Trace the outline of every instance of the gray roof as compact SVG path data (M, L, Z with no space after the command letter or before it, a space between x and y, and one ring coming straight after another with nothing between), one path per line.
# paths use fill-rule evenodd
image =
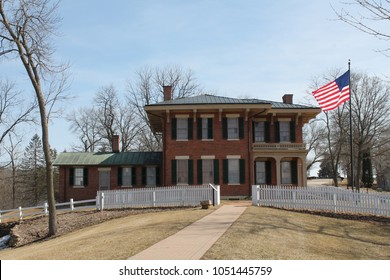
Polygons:
M60 166L60 165L79 166L96 166L129 165L160 165L162 161L162 152L131 152L109 153L68 152L65 152L58 155L57 159L54 161L53 165Z
M250 99L241 99L237 98L225 97L206 94L196 96L180 98L175 99L161 102L153 104L147 106L158 106L181 105L190 105L213 104L270 104L274 108L286 109L289 108L302 108L300 109L315 108L307 106L295 104L288 104L281 102L270 101L257 99L254 98Z

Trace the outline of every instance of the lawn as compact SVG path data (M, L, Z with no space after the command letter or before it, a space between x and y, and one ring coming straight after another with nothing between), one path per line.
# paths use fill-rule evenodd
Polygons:
M238 259L242 260L259 259L284 260L323 260L350 259L354 260L363 259L390 259L390 223L348 220L320 216L262 207L250 206L244 213L201 259Z
M29 260L33 259L54 260L72 259L77 260L96 260L103 259L108 260L125 259L140 252L161 240L173 234L213 211L214 210L202 210L198 207L168 211L145 213L115 219L66 234L56 238L35 243L18 248L12 249L0 250L0 260L11 260L22 259Z
M203 259L236 259L245 260L260 259L283 260L296 260L324 259L328 260L347 259L357 260L362 259L390 259L390 223L386 223L340 219L287 211L269 208L249 206L241 216L213 246L204 254ZM191 208L169 211L138 214L116 219L75 231L57 238L17 248L0 251L0 259L88 259L92 260L103 259L110 260L125 259L138 253L213 211L213 209L205 210Z

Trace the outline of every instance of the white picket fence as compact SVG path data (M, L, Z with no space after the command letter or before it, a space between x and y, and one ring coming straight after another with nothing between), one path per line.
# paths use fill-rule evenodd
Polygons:
M367 214L385 216L390 216L390 195L386 194L358 193L347 190L334 187L312 187L292 188L280 186L266 186L254 185L252 188L252 204L259 206L269 206L281 208L305 210L320 210L344 213L352 213Z
M206 200L210 200L213 205L220 205L220 186L215 186L210 184L208 185L174 186L166 187L145 188L133 189L99 191L97 195L97 208L101 210L114 208L137 207L156 207L179 206L195 206L200 205L200 202Z
M5 220L9 221L12 220L21 220L24 218L33 216L46 215L48 214L48 203L43 203L45 204L31 207L19 207L15 209L5 210L0 210L0 223ZM69 202L55 204L56 208L56 211L60 212L63 211L71 211L89 208L96 208L96 199L85 200L79 201L75 201L71 198Z

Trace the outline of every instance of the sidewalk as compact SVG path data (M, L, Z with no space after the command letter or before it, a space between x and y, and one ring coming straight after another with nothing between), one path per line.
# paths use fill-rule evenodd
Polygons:
M249 204L246 202L236 202L234 203L225 205L173 235L159 242L147 249L129 258L129 260L199 260L205 253L222 235L246 209Z

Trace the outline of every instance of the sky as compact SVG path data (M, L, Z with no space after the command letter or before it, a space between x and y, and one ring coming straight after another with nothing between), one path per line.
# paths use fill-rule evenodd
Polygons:
M156 0L63 0L59 7L59 15L63 18L59 28L60 35L52 40L57 49L54 57L57 61L70 62L70 83L68 94L75 97L62 105L65 113L82 106L90 106L99 87L113 84L120 93L125 91L127 81L134 77L134 72L146 66L161 67L173 65L192 70L198 82L207 92L230 97L250 97L281 102L283 94L294 94L294 103L303 103L313 79L335 69L348 70L348 59L351 59L351 70L384 77L390 76L388 65L389 59L376 50L387 48L386 42L365 34L338 20L332 7L337 10L343 8L354 9L353 6L344 7L340 0L281 0L277 1L255 0L199 0L195 1L169 0L160 1ZM60 151L69 150L76 141L64 117L50 122L50 145ZM32 89L19 62L0 60L0 77L16 81L26 93L31 93ZM25 134L40 133L39 127L31 126Z

